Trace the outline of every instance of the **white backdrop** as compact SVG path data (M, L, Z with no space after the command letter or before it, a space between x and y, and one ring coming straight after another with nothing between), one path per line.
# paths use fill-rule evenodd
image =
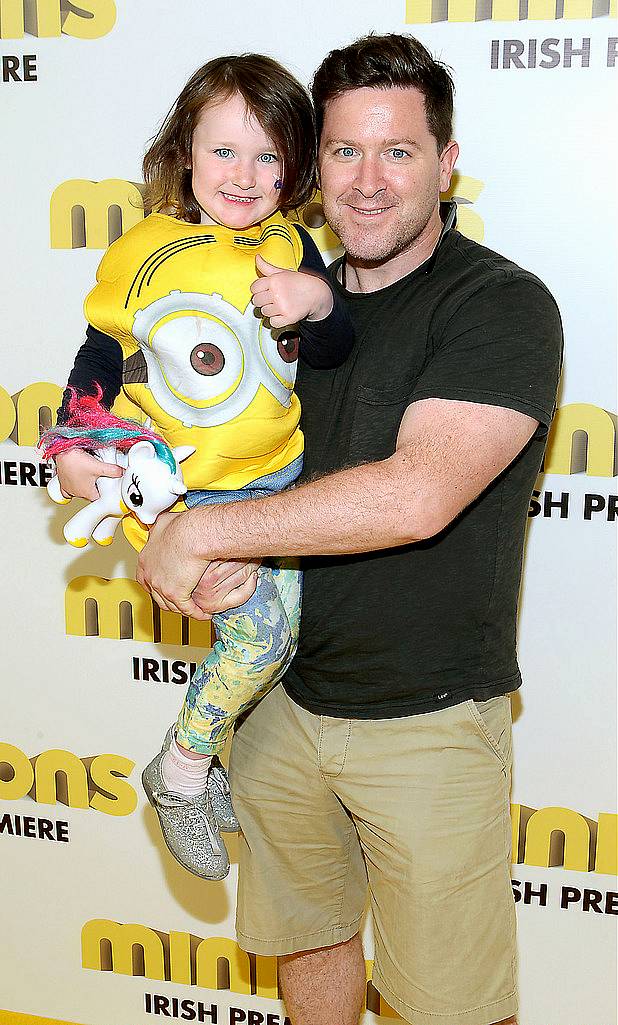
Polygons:
M0 482L4 544L2 714L0 736L0 833L4 919L0 993L1 1025L52 1019L86 1025L142 1025L165 1013L179 1019L278 1025L285 1015L274 994L270 959L251 967L232 942L236 864L225 883L202 883L179 868L159 842L153 814L140 791L139 774L182 701L185 665L202 657L204 639L170 622L161 644L149 602L132 588L135 555L122 539L106 550L73 550L62 543L61 526L68 512L48 503L35 446L40 408L53 407L83 334L82 303L106 243L95 223L139 179L143 149L191 71L216 54L253 50L273 55L306 81L327 51L369 31L411 31L455 70L460 176L454 187L463 230L537 273L551 287L563 312L567 353L556 425L530 520L520 621L520 651L525 687L515 699L514 877L520 928L521 1025L616 1025L616 895L615 518L615 206L613 176L616 160L614 85L617 26L604 0L482 0L338 0L205 3L186 0L91 0L62 5L65 31L60 35L60 0L27 0L24 33L21 0L0 0L1 93L4 193L1 216L2 294L0 402ZM80 203L78 183L118 179L86 200L86 239L61 197ZM379 1003L371 990L365 1023L378 1022ZM332 249L332 239L317 233L322 249ZM370 930L366 930L366 957L373 956Z

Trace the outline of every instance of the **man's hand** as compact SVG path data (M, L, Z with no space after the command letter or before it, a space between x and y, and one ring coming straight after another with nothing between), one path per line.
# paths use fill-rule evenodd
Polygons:
M55 460L58 480L62 494L66 498L79 497L92 501L99 499L100 495L96 485L97 478L103 476L120 478L123 474L123 468L115 464L106 463L87 452L77 448L58 454Z
M136 579L151 595L160 608L201 620L210 619L213 614L240 606L251 597L257 585L257 572L260 561L238 560L233 561L215 560L210 563L193 555L194 537L190 524L191 513L161 513L151 531L147 544L139 555Z
M259 561L255 560L213 560L209 564L192 595L193 600L207 617L238 607L246 602L253 594L257 586Z
M188 525L191 513L161 513L150 531L148 540L138 557L136 579L151 595L160 608L200 620L211 619L211 612L206 612L193 600L192 595L208 565L208 560L201 559L193 553L193 538Z
M320 276L309 273L282 269L271 264L257 254L256 259L256 268L260 275L251 285L252 301L263 317L268 318L273 328L283 328L297 323L301 320L318 321L325 319L333 309L333 296L329 285Z

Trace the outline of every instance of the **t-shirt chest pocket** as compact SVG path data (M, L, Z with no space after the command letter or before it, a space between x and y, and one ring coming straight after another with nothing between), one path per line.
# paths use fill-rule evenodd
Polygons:
M395 451L398 432L403 415L409 403L413 389L413 381L393 383L383 387L360 386L357 393L350 433L349 452L349 461L353 464L387 458Z

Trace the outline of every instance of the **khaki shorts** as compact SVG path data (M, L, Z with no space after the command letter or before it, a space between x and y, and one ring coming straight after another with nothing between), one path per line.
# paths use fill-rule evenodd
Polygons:
M230 766L234 804L241 826L237 930L240 947L257 954L287 954L341 943L359 932L369 887L375 949L373 983L391 1006L412 1025L488 1025L516 1014L515 949L515 910L510 881L510 839L509 792L511 751L510 699L506 696L479 703L468 701L436 712L387 720L352 720L315 715L297 706L278 685L252 712L234 736Z

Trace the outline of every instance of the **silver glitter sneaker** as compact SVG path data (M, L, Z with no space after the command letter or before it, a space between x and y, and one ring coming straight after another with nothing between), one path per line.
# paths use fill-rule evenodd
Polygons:
M235 832L240 829L240 825L234 812L227 773L217 756L214 756L207 779L207 787L211 804L219 829L223 832Z
M149 801L157 813L166 845L177 861L190 872L204 879L217 880L225 878L229 871L229 859L210 802L208 791L191 798L168 790L161 775L161 762L167 747L164 743L163 750L151 761L142 774L142 783Z
M234 812L231 799L229 783L227 773L216 754L212 760L207 780L207 789L210 802L218 827L223 832L236 832L240 829L240 825ZM162 753L170 748L174 734L175 724L169 728L163 743Z

